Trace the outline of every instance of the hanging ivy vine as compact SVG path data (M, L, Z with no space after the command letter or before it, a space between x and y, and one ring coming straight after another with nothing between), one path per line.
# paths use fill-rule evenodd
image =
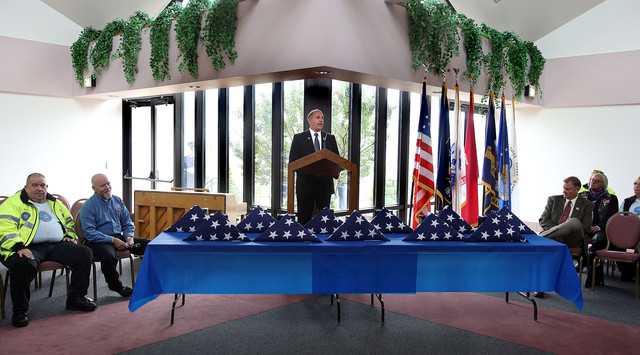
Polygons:
M429 0L422 2L419 0L410 0L405 3L409 17L409 33L410 47L412 54L413 69L416 70L422 65L426 66L428 70L437 75L442 75L447 68L451 58L455 55L459 55L459 49L458 45L459 39L458 31L455 17L451 9L448 5L440 3L434 0Z
M473 19L467 18L464 14L458 13L457 16L457 23L461 28L461 32L464 42L466 57L466 69L463 75L468 77L471 83L471 87L473 87L477 81L481 73L483 59L482 42L480 34L480 30Z
M235 49L235 36L237 19L237 8L238 4L237 0L218 0L211 8L208 12L202 34L201 39L205 46L206 52L210 59L215 70L220 70L225 68L224 54L227 57L230 63L234 63L237 56Z
M72 64L75 75L75 80L79 85L83 86L84 74L85 71L88 67L88 50L90 43L94 41L98 38L100 31L96 30L90 26L83 29L78 38L70 47L72 59Z
M177 17L175 30L176 34L176 39L180 53L178 58L182 58L179 67L180 72L184 73L187 69L195 79L198 79L198 55L197 48L200 36L202 21L202 13L210 7L210 0L191 0Z
M484 55L484 63L488 73L488 81L487 92L490 93L498 94L504 86L504 74L503 70L505 54L505 40L503 34L483 23L481 26L481 33L489 40L490 46L490 52Z
M169 67L169 36L172 20L176 18L182 10L181 6L174 3L163 10L153 22L151 26L150 35L151 52L150 59L150 64L154 80L159 81L163 81L167 79L171 79Z
M504 32L503 35L505 38L507 47L506 52L507 64L505 68L512 86L514 93L514 97L521 97L524 92L524 90L526 83L526 72L528 60L528 55L525 43L513 32Z
M123 20L118 19L109 22L101 32L96 41L95 45L91 51L90 56L90 60L94 70L94 76L100 76L102 73L102 68L108 65L111 57L111 53L113 45L113 37L123 31L125 23Z
M540 94L541 99L542 97L542 92L540 88L540 82L539 82L546 60L542 55L539 49L531 42L527 41L525 45L530 62L528 70L527 78L530 85L536 87L536 92Z
M119 46L112 58L123 58L123 69L127 82L130 84L135 81L135 75L138 71L137 62L139 50L141 49L141 32L143 27L151 25L151 19L147 13L140 11L136 11L128 20L124 26Z

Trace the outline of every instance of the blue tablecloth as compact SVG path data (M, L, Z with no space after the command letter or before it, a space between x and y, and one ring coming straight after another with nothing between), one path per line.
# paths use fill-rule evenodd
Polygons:
M554 291L582 309L583 301L580 282L567 248L564 244L534 235L525 235L529 243L403 242L404 235L386 235L392 241L330 242L317 243L297 242L184 242L189 233L163 233L148 244L128 307L132 312L164 293L193 294L323 294L447 292L503 292ZM247 235L252 238L258 235Z

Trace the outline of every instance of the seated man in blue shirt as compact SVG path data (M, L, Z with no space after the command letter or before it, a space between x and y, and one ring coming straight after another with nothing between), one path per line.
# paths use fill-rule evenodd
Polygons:
M124 250L129 249L133 254L140 255L144 254L146 247L150 240L141 238L134 238L135 227L132 221L128 210L120 198L111 194L111 187L109 179L103 174L96 174L91 179L94 195L85 202L80 212L82 231L87 246L93 251L93 255L101 261L101 269L110 290L117 292L123 297L129 297L132 293L132 288L123 285L119 278L116 268L118 260L115 255L116 250Z

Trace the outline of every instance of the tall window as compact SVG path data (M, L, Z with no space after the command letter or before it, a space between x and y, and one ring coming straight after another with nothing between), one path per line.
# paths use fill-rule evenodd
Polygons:
M135 137L132 142L132 165L130 173L133 178L132 183L133 191L140 190L148 190L152 188L150 183L141 179L149 177L152 170L152 161L153 157L152 152L151 107L146 105L145 107L134 107L132 110L132 116L131 120L132 128L132 137Z
M349 137L349 117L350 93L351 87L350 83L341 81L334 80L332 83L332 112L331 116L332 120L331 133L335 136L338 147L339 155L343 157L348 157ZM342 170L335 184L335 194L332 199L330 207L335 211L348 209L348 178L349 174L346 170Z
M272 149L273 145L272 134L272 83L260 84L255 86L255 141L254 164L255 174L254 203L264 208L269 208L271 204L271 193Z
M183 128L184 136L183 140L184 144L183 149L183 160L182 187L193 188L195 187L195 93L192 91L183 93Z
M361 209L373 207L374 175L374 154L375 130L376 87L366 85L362 85L362 103L361 126L360 169L359 194L359 205Z
M218 123L218 89L210 89L205 91L205 141L206 147L205 178L204 188L205 188L212 192L218 192L219 188L218 181L219 181L218 170L219 159L218 154L219 154Z
M229 192L236 195L236 201L244 201L243 190L243 130L244 114L243 110L244 96L244 87L233 87L229 89L229 142L230 146L229 161Z
M385 183L385 205L398 204L398 177L399 173L398 169L399 145L400 114L399 110L400 94L398 90L389 89L387 92L387 131L386 152Z
M283 86L284 88L284 120L283 129L284 133L283 140L283 150L282 155L283 159L282 174L283 192L282 201L282 206L287 206L288 176L287 170L290 149L292 140L294 135L303 130L305 120L303 96L304 96L304 80L298 80L296 81L285 81ZM290 188L295 189L295 187Z

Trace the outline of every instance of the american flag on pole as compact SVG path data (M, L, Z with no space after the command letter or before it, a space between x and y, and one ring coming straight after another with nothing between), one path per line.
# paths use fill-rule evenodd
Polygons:
M414 186L413 199L412 228L418 227L420 215L426 215L430 208L430 200L434 195L434 173L432 149L430 120L428 106L428 99L426 93L426 78L422 85L421 106L419 120L417 144L415 158L415 165L413 173Z

